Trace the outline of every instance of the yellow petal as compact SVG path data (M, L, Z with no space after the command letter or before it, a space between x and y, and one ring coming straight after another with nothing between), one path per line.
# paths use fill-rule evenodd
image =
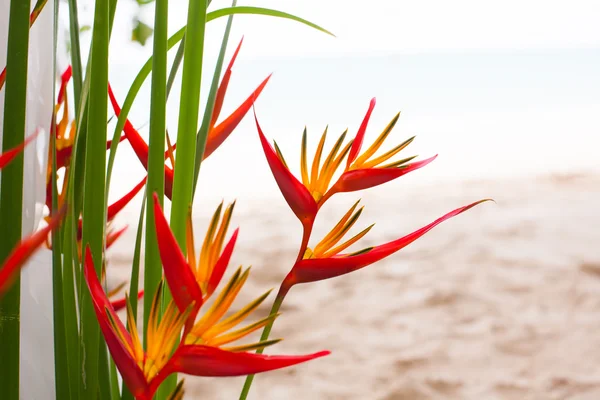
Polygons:
M386 161L408 146L415 138L415 136L413 136L387 152L382 155L364 163L360 168L371 168L376 166Z
M399 112L390 122L379 136L371 146L360 156L355 160L350 169L356 169L361 167L379 148L383 143L395 125L399 118L400 114Z

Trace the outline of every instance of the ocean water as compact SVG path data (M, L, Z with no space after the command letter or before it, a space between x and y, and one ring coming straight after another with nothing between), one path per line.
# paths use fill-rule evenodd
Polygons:
M290 165L298 171L302 130L307 127L309 135L309 151L313 151L324 129L328 126L330 146L344 129L348 128L350 138L355 134L372 97L376 97L377 104L368 128L366 144L374 139L397 112L401 111L401 118L383 148L389 148L416 134L416 140L402 154L424 157L439 154L438 159L410 178L425 182L519 176L538 176L552 173L563 174L600 170L597 151L600 140L600 49L450 52L364 56L306 57L302 58L276 57L254 59L242 50L232 76L223 111L225 115L239 105L268 74L274 74L256 103L257 116L267 137L276 140ZM206 187L214 197L267 197L278 194L260 147L253 117L250 113L223 146L202 167L200 194L206 195ZM111 70L111 79L122 102L129 84L146 58L140 57L121 62ZM131 186L143 174L132 153L125 144L120 148L116 168L133 172L119 176L116 185ZM140 93L130 119L147 136L149 82ZM175 86L168 105L170 135L176 135L179 88ZM208 59L204 82L209 82L213 59Z

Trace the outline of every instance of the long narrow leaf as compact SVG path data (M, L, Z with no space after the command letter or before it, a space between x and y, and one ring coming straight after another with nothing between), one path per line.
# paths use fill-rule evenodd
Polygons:
M136 236L135 246L132 264L132 270L130 280L130 284L129 293L137 293L139 289L139 276L141 252L142 237L146 203L146 192L144 192L144 196L141 207ZM138 296L129 296L129 302L134 316L138 315ZM134 400L133 396L127 387L127 385L122 385L122 400ZM131 329L137 329L137 327L128 325L127 328L131 333Z
M24 141L26 122L26 105L30 2L21 0L11 0L9 18L3 131L2 146L1 153L16 147ZM0 301L0 310L2 310L2 326L0 330L0 384L3 400L19 400L19 394L20 288L17 274L17 282ZM0 181L0 226L2 230L2 240L0 240L0 266L6 260L15 245L20 241L22 232L21 222L23 203L23 178L24 160L23 153L19 153L13 161L2 170Z
M103 258L105 221L105 197L106 135L107 108L109 21L109 0L97 0L95 6L94 25L90 60L91 64L88 121L88 131L85 158L85 167L82 248L90 247L96 268L96 272L99 276ZM82 350L81 357L85 372L82 377L83 381L80 392L80 398L95 399L98 392L99 373L103 374L109 363L100 366L99 350L100 346L99 326L92 305L90 296L87 291L83 291L81 313L81 336Z
M220 50L212 80L202 123L197 135L196 149L194 171L193 193L195 193L197 185L201 163L203 159L206 142L207 137L212 119L216 99L216 95L219 87L219 81L222 69L233 20L233 15L229 15L227 23L221 44ZM233 0L232 7L236 6L238 0Z

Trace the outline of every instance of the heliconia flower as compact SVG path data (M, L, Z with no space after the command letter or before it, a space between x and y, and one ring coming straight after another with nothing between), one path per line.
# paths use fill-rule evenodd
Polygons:
M389 162L393 157L404 149L414 140L414 136L406 140L380 156L374 157L398 121L400 112L394 117L379 136L365 152L359 155L368 123L375 104L375 97L370 102L369 108L353 142L348 157L345 170L328 192L323 195L323 202L335 193L356 191L365 189L382 184L425 166L434 160L437 155L424 160L410 163L416 156L407 157L400 160Z
M36 138L40 131L38 128L34 133L25 138L24 142L12 149L8 150L0 155L0 170L7 165L30 143Z
M318 210L334 193L356 191L379 185L422 167L434 160L435 156L422 161L410 163L415 157L411 157L383 164L413 142L414 136L380 156L373 158L397 122L399 114L390 122L379 137L362 155L358 155L363 141L369 119L375 104L374 98L355 138L344 145L347 130L342 133L321 163L327 135L327 128L322 135L309 171L307 156L307 134L305 129L303 133L300 164L301 182L291 173L281 152L275 142L275 150L267 141L257 121L257 127L261 143L272 172L287 202L301 221L312 221ZM338 179L334 183L333 179L347 156L346 165Z
M280 151L273 148L266 138L259 124L255 112L254 116L261 144L267 160L276 182L286 201L292 210L303 225L303 243L302 247L304 247L308 241L316 215L318 211L318 205L308 188L291 173Z
M53 217L49 222L47 226L22 240L8 257L0 268L0 298L12 284L15 276L18 271L45 241L51 231L57 227L65 213L67 207L62 207Z
M147 346L144 350L137 332L135 316L127 301L127 318L131 333L127 331L124 325L118 318L114 309L103 290L94 268L89 246L86 250L84 269L84 276L91 294L93 306L102 332L113 359L125 383L135 398L139 400L150 400L162 382L173 373L182 373L198 376L237 376L269 371L294 365L326 355L328 351L300 356L266 356L237 351L222 349L215 345L203 344L187 344L185 337L179 342L182 330L190 313L191 305L185 312L180 312L174 302L170 302L160 320L158 316L162 299L162 283L159 287L153 301L148 322Z
M59 192L59 203L61 203L61 198L67 185L73 148L76 138L76 121L70 119L67 92L67 86L72 76L72 69L70 65L61 76L61 83L57 97L57 102L55 106L52 123L55 131L56 163L56 173L64 167L65 171L62 188ZM49 209L51 208L52 192L52 165L54 155L49 147L47 171L46 192L46 204ZM106 144L107 150L110 149L112 141L108 140ZM62 108L62 115L58 121L57 116ZM119 141L125 140L125 136L121 136Z
M368 227L347 241L338 245L342 238L355 223L360 215L362 209L355 211L358 202L348 211L331 231L313 250L307 249L302 260L296 263L282 284L281 293L285 294L291 286L300 283L307 283L332 278L352 272L372 264L402 249L416 240L444 221L460 214L481 203L490 199L484 199L454 210L437 219L429 224L411 233L396 240L377 246L371 247L355 252L347 254L339 254L344 250L364 236L374 225Z
M228 86L232 71L233 65L239 52L242 42L241 40L229 64L216 94L215 104L209 128L203 159L208 158L229 136L238 125L252 106L257 97L261 94L271 76L268 76L236 110L218 125L216 123L220 114ZM124 133L141 163L147 170L149 147L140 134L133 126L129 120L125 120ZM168 198L171 198L174 173L172 168L165 164L165 193ZM121 109L109 83L108 91L110 102L117 117L120 115ZM171 153L168 149L165 153L165 159ZM173 144L173 150L177 144Z
M113 220L116 216L140 191L144 186L148 177L146 176L127 193L122 197L107 207L106 219L108 223ZM79 221L79 230L78 237L80 237L83 223L82 218ZM110 235L107 234L107 247L110 240ZM117 236L113 238L114 240L124 232L119 231Z

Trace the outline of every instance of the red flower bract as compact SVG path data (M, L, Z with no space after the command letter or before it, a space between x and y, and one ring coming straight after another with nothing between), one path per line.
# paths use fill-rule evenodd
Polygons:
M437 219L429 224L405 236L393 241L358 252L358 254L340 255L321 258L306 258L296 263L283 284L285 293L293 284L312 282L331 278L349 273L365 267L374 263L402 249L416 240L444 221L460 214L477 205L489 200L485 199L454 210Z

